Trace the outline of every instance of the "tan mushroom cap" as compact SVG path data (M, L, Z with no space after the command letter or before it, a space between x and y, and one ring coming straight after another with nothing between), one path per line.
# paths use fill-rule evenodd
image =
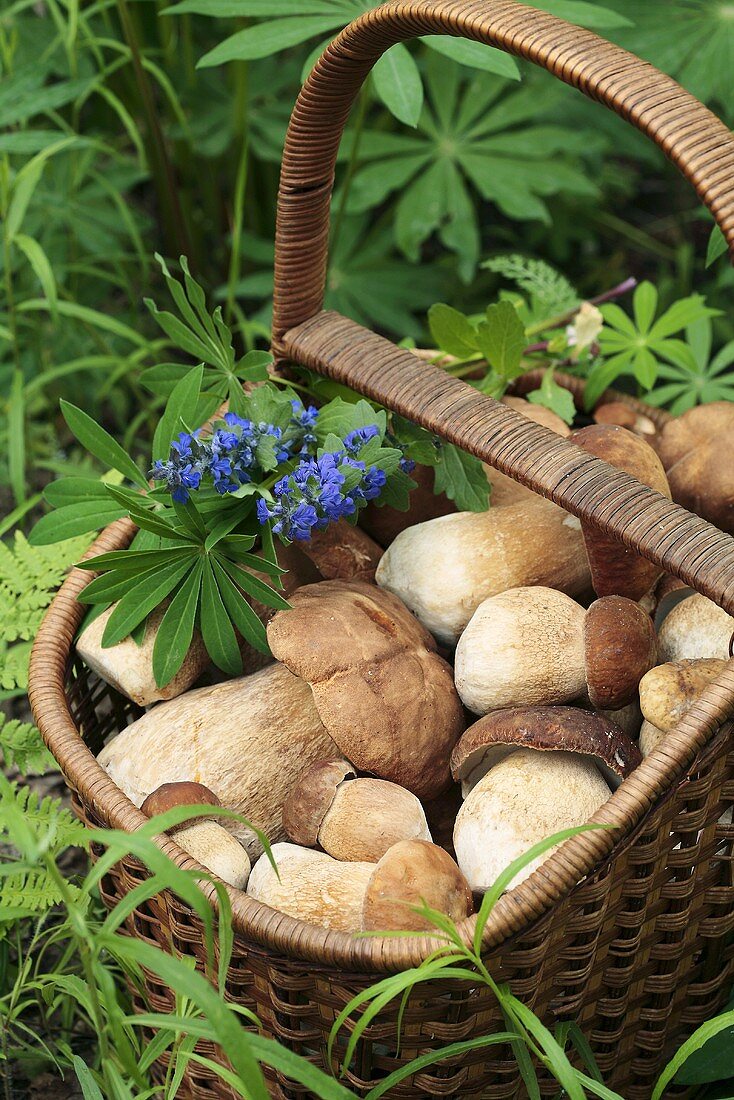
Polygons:
M658 630L658 656L661 663L698 658L729 658L731 637L734 633L734 618L702 594L694 593L677 604L664 619Z
M325 851L340 860L378 862L389 848L400 841L418 839L428 841L432 839L421 802L413 793L394 783L385 780L364 777L345 781L337 788L333 801L325 815L319 833L318 842Z
M520 748L526 748L542 753L562 751L576 753L592 759L611 785L615 786L640 764L641 758L637 746L620 728L603 716L579 708L562 706L536 707L529 706L508 708L492 712L479 720L466 730L452 753L451 768L454 779L470 789L506 756Z
M348 761L341 759L316 761L302 774L283 804L283 826L288 836L294 843L307 847L313 847L318 844L319 830L339 786L345 779L356 776L356 772Z
M640 680L655 663L657 652L656 634L650 616L636 603L621 596L604 596L589 606L584 622L584 640L586 659L586 676L589 699L594 708L615 709L626 706L635 698Z
M656 433L656 427L653 421L625 402L619 401L610 401L598 405L594 411L593 416L595 423L599 424L614 425L625 428L651 441Z
M154 817L164 813L178 806L192 805L190 806L209 805L220 808L221 803L218 797L205 785L194 781L165 782L148 795L142 803L140 810L149 817ZM173 832L178 828L182 828L185 822L179 826L175 826L168 831Z
M465 919L473 910L472 894L468 883L458 866L445 850L425 840L406 840L393 845L378 862L368 883L362 910L362 927L364 931L396 930L436 931L436 926L411 908L425 903L431 908L447 915L455 922Z
M645 720L662 731L673 729L699 695L727 669L728 661L717 658L686 659L657 666L649 671L640 682L640 703Z
M687 509L698 514L723 531L734 535L734 462L731 457L734 452L734 417L730 426L702 441L667 470L667 474L673 499Z
M384 590L359 582L329 581L299 589L291 599L291 610L279 612L268 625L268 640L274 656L310 685L318 714L333 740L358 769L392 781L423 798L433 798L451 782L448 762L451 750L465 725L461 703L455 689L450 667L436 652L436 642L399 599Z
M591 570L592 582L598 596L621 595L639 601L652 587L663 570L592 525L581 523ZM656 453L649 444L625 428L595 424L573 432L571 440L589 453L626 472L667 497L671 495L664 469Z
M720 432L734 428L734 403L726 401L719 401L697 406L688 410L680 416L672 419L666 424L656 441L656 450L666 470L673 466L692 450L711 439Z

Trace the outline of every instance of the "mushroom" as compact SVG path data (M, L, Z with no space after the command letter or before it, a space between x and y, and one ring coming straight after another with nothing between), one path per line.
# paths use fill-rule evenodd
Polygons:
M360 513L359 524L381 547L387 548L404 529L418 523L456 512L456 506L445 494L434 492L434 468L430 466L417 465L410 475L417 487L410 492L410 511L402 511L389 505L369 502Z
M271 839L282 837L281 808L297 777L309 763L335 754L336 746L321 722L308 685L279 663L274 663L248 676L193 690L156 706L117 735L99 754L98 760L121 789L137 806L162 783L195 779L213 790L224 806L238 811ZM226 828L243 841L251 857L261 849L254 833L241 823L226 821Z
M615 785L641 762L639 751L623 732L599 716L570 707L523 707L496 711L468 728L452 754L452 773L468 792L455 824L454 842L458 863L475 892L485 892L507 866L535 844L560 830L584 824L610 796L608 781ZM530 863L514 877L511 886L519 884L552 853L548 852Z
M619 426L629 430L652 443L657 430L655 424L651 418L642 414L631 405L621 401L610 401L598 404L593 414L594 423Z
M617 725L599 714L574 707L553 706L547 707L521 706L501 709L484 716L467 729L452 753L451 763L452 775L461 785L465 798L493 767L507 756L521 749L530 748L537 752L571 752L590 758L611 787L615 787L640 763L641 757L636 745Z
M677 463L701 444L734 427L734 403L727 401L717 401L693 407L678 417L672 418L667 422L656 441L656 449L665 469L669 470Z
M291 598L292 610L278 612L267 627L268 641L275 657L311 686L315 706L324 726L341 751L358 769L401 785L421 798L433 798L450 784L449 755L464 726L464 716L448 664L438 656L433 638L396 597L374 586L358 582L329 581L299 589Z
M698 514L723 531L734 535L734 464L730 457L734 449L734 414L727 428L718 432L712 424L711 429L712 434L702 440L666 471L673 499L688 510Z
M247 894L279 911L312 924L340 931L353 932L361 928L363 899L376 864L365 862L341 862L322 852L283 842L272 845L271 851L278 870L277 875L266 854L262 855L252 869L247 888Z
M244 889L250 873L250 860L244 848L221 824L209 817L197 817L170 828L168 832L175 840L177 844L196 860L226 883L239 889ZM209 788L197 782L186 781L162 784L145 799L140 810L149 817L154 817L179 806L208 805L216 807L221 805L218 799Z
M424 903L430 908L448 916L454 923L463 920L473 912L473 899L469 884L454 860L440 847L424 839L407 839L394 844L382 857L373 871L366 888L362 910L361 928L366 931L391 931L396 930L437 931L436 925L415 910Z
M640 737L640 746L643 756L647 756L669 730L674 728L692 704L705 689L725 671L728 665L727 660L718 658L682 659L663 664L650 670L640 682L640 702L644 719Z
M649 592L662 572L660 568L597 527L582 522L582 526L594 589L599 596L617 594L638 601ZM652 447L642 439L625 428L595 424L572 433L571 440L589 453L626 472L670 499L671 494L662 464Z
M424 811L416 796L394 783L372 778L358 778L350 764L343 760L318 761L305 771L292 790L283 807L283 825L289 838L300 845L311 847L318 845L335 858L344 861L360 861L377 862L391 846L402 840L431 840Z
M660 625L658 637L659 661L667 663L684 659L705 658L727 658L730 653L731 640L734 633L734 618L703 595L694 593L681 601L669 612Z
M528 499L482 513L462 512L430 520L404 530L386 551L375 574L378 585L399 597L442 644L454 645L479 605L490 596L518 586L547 585L572 595L582 595L590 588L590 574L579 520L542 498Z
M504 707L526 704L538 705L568 702L586 693L594 708L619 709L633 700L641 677L654 664L656 651L654 630L649 617L635 603L622 597L603 597L587 610L560 591L543 587L513 588L481 603L458 642L455 661L455 681L460 697L468 709L479 715Z

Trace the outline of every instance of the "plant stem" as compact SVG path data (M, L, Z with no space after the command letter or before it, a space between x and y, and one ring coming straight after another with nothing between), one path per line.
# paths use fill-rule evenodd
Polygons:
M248 69L246 63L242 62L236 68L236 90L234 114L234 129L236 134L242 130L241 147L236 176L231 234L231 245L227 284L227 297L225 307L225 318L230 324L234 310L235 288L240 273L241 243L245 193L247 184L249 145L249 134L247 126Z
M149 78L142 64L141 52L135 25L127 5L127 0L117 0L117 7L124 36L131 53L131 57L142 108L147 122L148 157L154 167L153 176L161 218L164 224L169 247L179 255L183 254L193 258L191 244L187 226L182 214L173 167L167 153L165 141Z
M330 249L333 256L336 250L346 210L347 203L358 161L359 148L363 132L369 95L369 81L366 81L359 94L358 112L355 124L354 135L348 164L339 205L331 237Z

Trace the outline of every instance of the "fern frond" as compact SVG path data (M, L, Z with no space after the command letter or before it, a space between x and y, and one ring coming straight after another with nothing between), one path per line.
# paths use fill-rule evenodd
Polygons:
M488 259L482 266L502 276L509 281L513 282L531 298L530 304L533 314L549 318L561 314L578 306L580 300L577 292L565 277L543 261L522 256L517 253Z
M3 877L0 889L0 921L13 921L37 915L60 903L62 899L57 885L44 868L31 869L22 869L15 873ZM80 891L72 884L67 882L67 888L76 897Z
M36 775L55 770L56 764L53 756L43 742L40 733L34 725L16 720L9 720L0 712L0 758L6 767L14 767L24 775Z
M71 565L77 561L89 544L89 536L83 536L46 546L31 546L21 532L15 532L13 546L0 542L0 641L7 643L32 639L45 611Z
M9 781L0 776L0 838L4 835L12 842L13 824L20 814L26 828L32 833L39 844L43 844L46 850L54 855L71 846L85 847L88 842L88 829L76 819L70 811L62 807L60 800L47 795L42 800L37 793L26 786Z

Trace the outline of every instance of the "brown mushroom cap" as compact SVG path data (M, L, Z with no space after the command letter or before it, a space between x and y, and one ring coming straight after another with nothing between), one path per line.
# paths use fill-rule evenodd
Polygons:
M598 424L614 425L625 428L643 437L653 437L656 433L655 423L648 417L640 413L630 405L621 401L610 401L598 405L593 414L594 421Z
M636 602L619 596L604 596L589 606L584 622L584 637L587 685L590 702L595 708L616 709L625 706L634 699L641 679L655 663L657 652L656 635L651 619Z
M496 764L518 747L540 751L561 751L577 753L592 758L612 786L616 785L640 764L641 758L638 748L618 726L600 715L572 707L515 707L491 712L468 728L454 749L451 759L451 770L455 780L473 786Z
M674 727L699 695L726 670L729 661L717 658L681 660L660 665L650 670L643 678L640 684L640 703L645 720L665 733Z
M581 521L591 570L592 582L597 595L622 595L638 601L649 591L663 570L598 528ZM670 499L671 494L662 464L652 447L638 436L624 428L608 425L594 424L574 432L570 439L589 453L626 472Z
M200 783L192 781L163 783L146 797L141 806L141 811L149 817L154 817L182 805L210 805L218 808L222 804L217 796L206 786ZM182 828L187 822L183 822L168 831L174 832L176 828ZM193 820L202 820L202 818L197 818Z
M346 759L316 761L300 777L284 803L282 819L285 832L294 843L307 847L317 846L319 830L339 786L345 779L356 777L356 772Z
M417 465L410 475L417 487L410 492L410 508L408 512L399 510L389 505L378 506L377 502L370 502L360 513L359 525L382 547L387 548L401 532L410 526L441 516L457 512L456 504L443 493L434 493L434 468L429 466Z
M706 442L722 431L734 428L734 403L726 401L717 401L691 408L680 416L672 419L666 424L656 441L656 449L666 471L700 444Z
M734 419L730 426L701 442L668 469L668 478L673 499L687 509L696 513L723 531L734 535L734 463L731 458L734 447Z
M310 684L321 721L342 752L361 770L397 783L422 798L436 797L450 782L449 755L465 724L463 710L453 682L451 667L437 654L435 640L398 598L383 589L359 582L330 581L298 589L291 599L291 610L278 612L267 628L268 638L274 657Z
M365 931L395 930L436 931L435 925L410 908L426 902L429 907L445 914L455 921L464 920L473 910L473 900L469 884L456 863L442 848L423 840L406 840L393 845L378 862L368 884L364 899L362 914L362 926Z

